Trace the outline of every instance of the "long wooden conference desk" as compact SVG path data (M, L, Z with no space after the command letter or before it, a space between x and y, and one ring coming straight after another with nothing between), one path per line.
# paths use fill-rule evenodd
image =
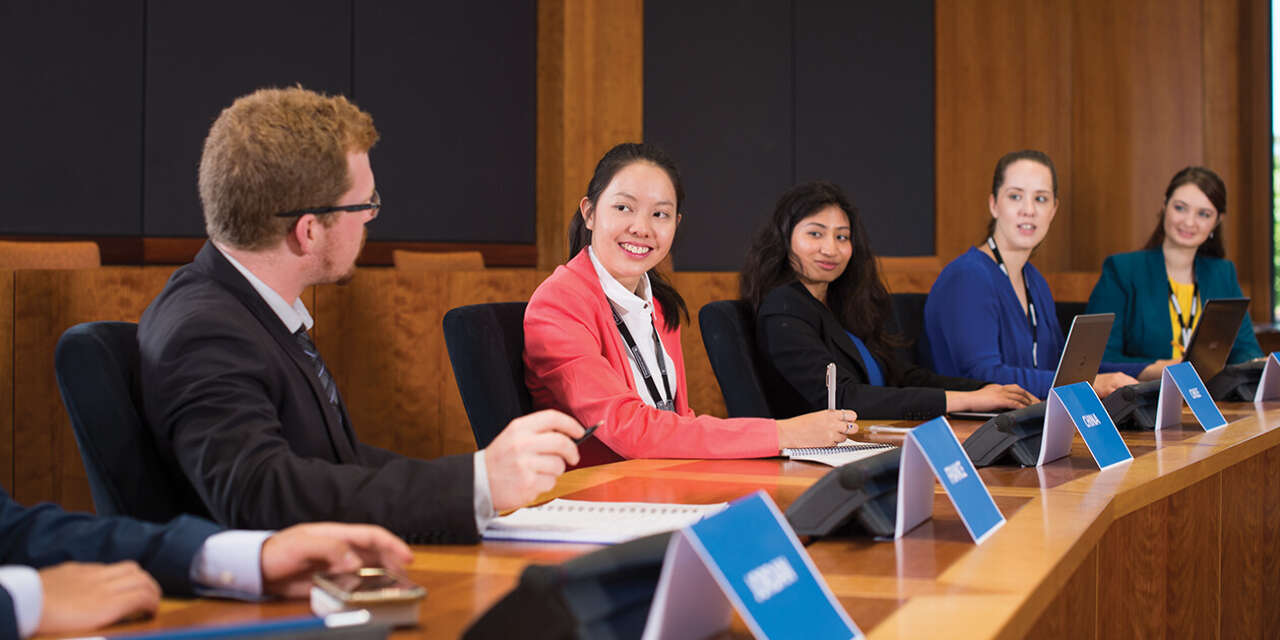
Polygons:
M934 517L897 542L831 538L808 545L808 552L851 617L870 638L1165 637L1280 638L1280 405L1223 404L1230 425L1206 434L1185 411L1183 427L1159 434L1126 432L1125 438L1136 459L1100 473L1079 437L1070 456L1039 468L994 467L980 472L1009 522L980 547L973 544L941 488L936 486ZM774 458L754 460L635 460L569 472L546 496L593 500L707 503L734 499L761 488L784 509L829 467ZM396 637L455 637L513 586L527 563L556 563L597 548L590 545L487 542L477 546L417 546L410 576L428 589L418 628L397 632ZM155 619L108 629L105 633L153 630L196 624L237 622L306 613L306 603L249 604L209 600L166 600ZM963 440L980 423L955 421L953 425ZM875 435L861 439L892 442L902 437Z

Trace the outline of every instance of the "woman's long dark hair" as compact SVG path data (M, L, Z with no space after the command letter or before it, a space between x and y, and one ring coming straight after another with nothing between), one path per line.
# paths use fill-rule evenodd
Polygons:
M1209 199L1219 214L1219 222L1207 240L1198 247L1196 256L1205 255L1217 258L1225 258L1225 246L1221 218L1226 212L1226 187L1221 178L1213 171L1204 167L1190 166L1183 169L1173 176L1166 190L1164 204L1160 211L1155 229L1143 249L1161 249L1165 238L1165 212L1173 192L1178 188L1186 184L1193 184Z
M644 143L621 143L609 150L600 160L588 185L585 197L590 201L590 211L594 212L599 197L618 172L635 162L644 162L655 166L665 171L672 183L675 192L678 215L684 203L684 192L679 173L674 161L658 147ZM686 303L675 288L654 267L647 272L652 295L658 302L662 309L663 322L669 330L679 326L682 316L687 321L689 317ZM586 226L581 209L575 210L568 229L569 260L591 244L592 232Z
M868 239L857 210L838 186L829 182L816 181L795 186L781 196L769 221L758 229L754 236L740 278L740 296L758 310L768 292L797 280L797 268L790 250L792 233L801 221L829 206L836 206L848 216L851 234L852 255L845 271L828 286L826 304L842 326L863 340L870 351L886 368L886 380L896 379L894 349L904 345L901 335L888 331L893 324L891 298L880 277L876 260L870 249Z

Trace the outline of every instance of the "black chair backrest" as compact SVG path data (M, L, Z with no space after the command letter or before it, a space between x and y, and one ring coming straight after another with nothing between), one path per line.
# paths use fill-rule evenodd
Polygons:
M712 301L702 307L698 315L704 346L723 395L729 417L773 417L761 376L761 362L755 340L754 312L748 302L741 300Z
M165 522L183 513L206 514L206 510L186 479L174 477L159 454L153 435L140 414L139 355L136 324L127 322L89 322L70 327L61 337L55 350L55 369L58 383L87 473L95 509L99 515L123 515L153 522Z
M509 302L469 305L452 309L444 315L443 324L446 344L457 384L478 448L484 448L514 419L532 411L532 400L524 381L523 348L523 317L527 302Z
M901 335L908 343L898 354L907 361L932 370L932 359L924 319L924 309L928 294L916 293L896 293L891 295L893 311Z
M1055 301L1056 312L1061 330L1064 336L1070 331L1075 316L1086 312L1087 302L1061 301Z

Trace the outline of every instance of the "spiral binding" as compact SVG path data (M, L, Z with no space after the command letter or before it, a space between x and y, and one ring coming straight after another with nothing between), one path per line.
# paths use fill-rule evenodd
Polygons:
M893 449L894 445L879 443L868 443L864 444L839 446L800 448L785 449L785 453L791 456L816 455L878 449Z

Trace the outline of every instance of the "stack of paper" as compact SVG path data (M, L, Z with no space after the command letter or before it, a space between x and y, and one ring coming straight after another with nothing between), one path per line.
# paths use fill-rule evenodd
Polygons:
M490 521L482 536L490 540L517 540L614 544L652 534L679 529L718 512L726 507L727 503L700 505L630 502L604 502L557 499L545 504L521 509Z

